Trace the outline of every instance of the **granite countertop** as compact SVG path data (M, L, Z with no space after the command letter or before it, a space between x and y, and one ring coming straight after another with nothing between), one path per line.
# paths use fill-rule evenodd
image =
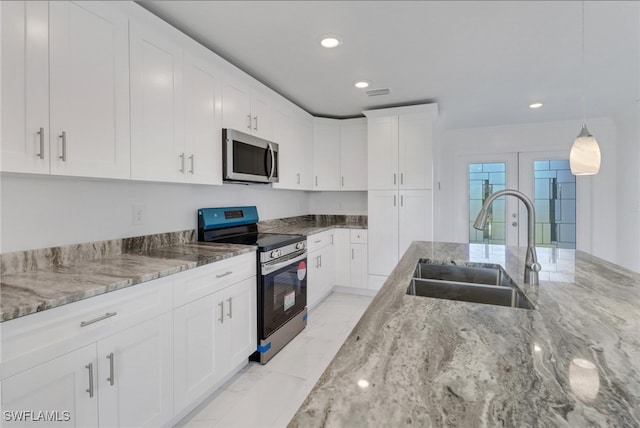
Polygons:
M367 216L323 215L309 215L264 221L258 222L259 231L265 233L271 233L292 234L308 236L337 228L362 229L367 229Z
M429 259L437 263L483 262L501 264L518 284L522 283L524 249L500 246L414 242L399 263L290 423L290 427L448 426L569 427L599 426L640 427L640 275L579 251L538 248L542 268L540 286L520 286L537 309L530 310L406 295L406 290L418 259Z
M186 242L173 245L149 248L140 248L119 254L87 260L82 259L66 263L2 275L0 286L0 310L2 322L69 303L120 289L246 253L256 251L256 246L227 244L213 244L194 242Z

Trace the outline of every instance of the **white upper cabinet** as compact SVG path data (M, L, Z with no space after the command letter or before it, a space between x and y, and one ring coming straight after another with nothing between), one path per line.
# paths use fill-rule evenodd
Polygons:
M385 116L383 117L374 117L368 119L368 134L367 138L368 150L368 190L393 190L398 188L398 120L397 116Z
M118 10L103 2L50 2L50 127L51 171L57 174L117 178L130 178L129 98L128 37L128 17Z
M340 190L340 128L339 121L333 119L313 118L313 154L314 190L325 191L335 191Z
M185 50L184 62L185 135L184 154L185 161L184 176L185 181L203 184L222 184L221 89L221 80L219 72L211 58L212 54L203 48L197 55Z
M273 183L273 188L301 190L311 190L313 186L313 165L312 161L313 143L313 128L311 116L295 112L285 108L280 109L274 108L272 112L273 134L272 141L279 145L278 166L279 183Z
M271 109L267 97L240 80L227 76L224 78L223 93L223 127L233 129L270 140L272 139L272 126Z
M399 161L398 165L399 175L399 183L400 189L432 189L432 156L433 136L432 127L433 127L431 114L427 113L416 113L400 115L398 128L399 136Z
M368 190L425 189L432 188L433 159L432 155L433 141L433 123L437 114L437 105L433 104L366 111L365 114L368 118Z
M352 119L342 120L319 118L314 118L313 143L314 190L322 191L357 190L367 190L367 126L366 119Z
M3 171L41 173L49 173L49 109L48 42L48 2L0 2L2 23L1 28L2 80L1 86L2 120L1 132L2 144L1 166Z
M364 119L349 119L340 121L340 169L341 173L340 186L340 190L351 191L367 191L367 121Z
M131 131L132 137L131 148L132 178L143 180L166 181L179 181L187 165L183 149L184 145L183 55L183 49L179 40L171 33L132 22L130 34L131 54Z
M6 171L114 178L130 178L128 20L126 15L102 2L52 2L48 4L41 2L2 2L2 124L2 170Z

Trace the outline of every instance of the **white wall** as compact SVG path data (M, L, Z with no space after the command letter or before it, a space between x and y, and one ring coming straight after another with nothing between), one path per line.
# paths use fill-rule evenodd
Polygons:
M456 157L461 154L482 153L553 151L564 150L569 153L571 145L581 128L581 121L563 121L468 129L447 130L441 133L436 152L438 165L435 189L435 239L442 241L454 241L455 237L453 220L459 207L455 207L454 171ZM615 126L612 119L607 118L587 119L588 129L599 140L602 156L601 170L598 175L590 177L576 177L579 191L577 213L578 248L582 250L611 261L615 261L617 249L616 212L616 182L617 178L616 139Z
M310 193L310 213L315 214L331 214L354 215L367 215L367 192L347 191L349 192L314 192Z
M247 205L256 205L261 219L268 219L309 214L309 193L300 191L275 190L266 185L250 185L226 184L222 186L213 186L125 181L98 180L36 175L5 175L1 178L1 243L2 253L22 250L183 230L196 228L196 209L204 207ZM144 206L145 217L142 225L133 225L133 205Z
M617 242L618 264L633 270L640 272L640 101L615 117L615 123L617 128L618 146L617 180L618 206L617 216L618 230Z

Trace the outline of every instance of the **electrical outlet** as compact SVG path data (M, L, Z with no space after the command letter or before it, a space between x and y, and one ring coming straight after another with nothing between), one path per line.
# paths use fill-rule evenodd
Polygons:
M145 217L145 207L140 205L135 205L134 204L132 213L133 217L132 219L133 221L133 225L141 225L144 223Z

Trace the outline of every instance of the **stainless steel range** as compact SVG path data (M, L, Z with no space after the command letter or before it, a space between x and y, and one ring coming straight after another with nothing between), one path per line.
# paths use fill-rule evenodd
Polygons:
M244 207L206 208L198 209L198 241L257 245L257 293L258 347L251 359L265 364L306 326L307 320L306 294L307 282L307 260L306 237L298 235L259 233L257 228L258 214L255 205Z

